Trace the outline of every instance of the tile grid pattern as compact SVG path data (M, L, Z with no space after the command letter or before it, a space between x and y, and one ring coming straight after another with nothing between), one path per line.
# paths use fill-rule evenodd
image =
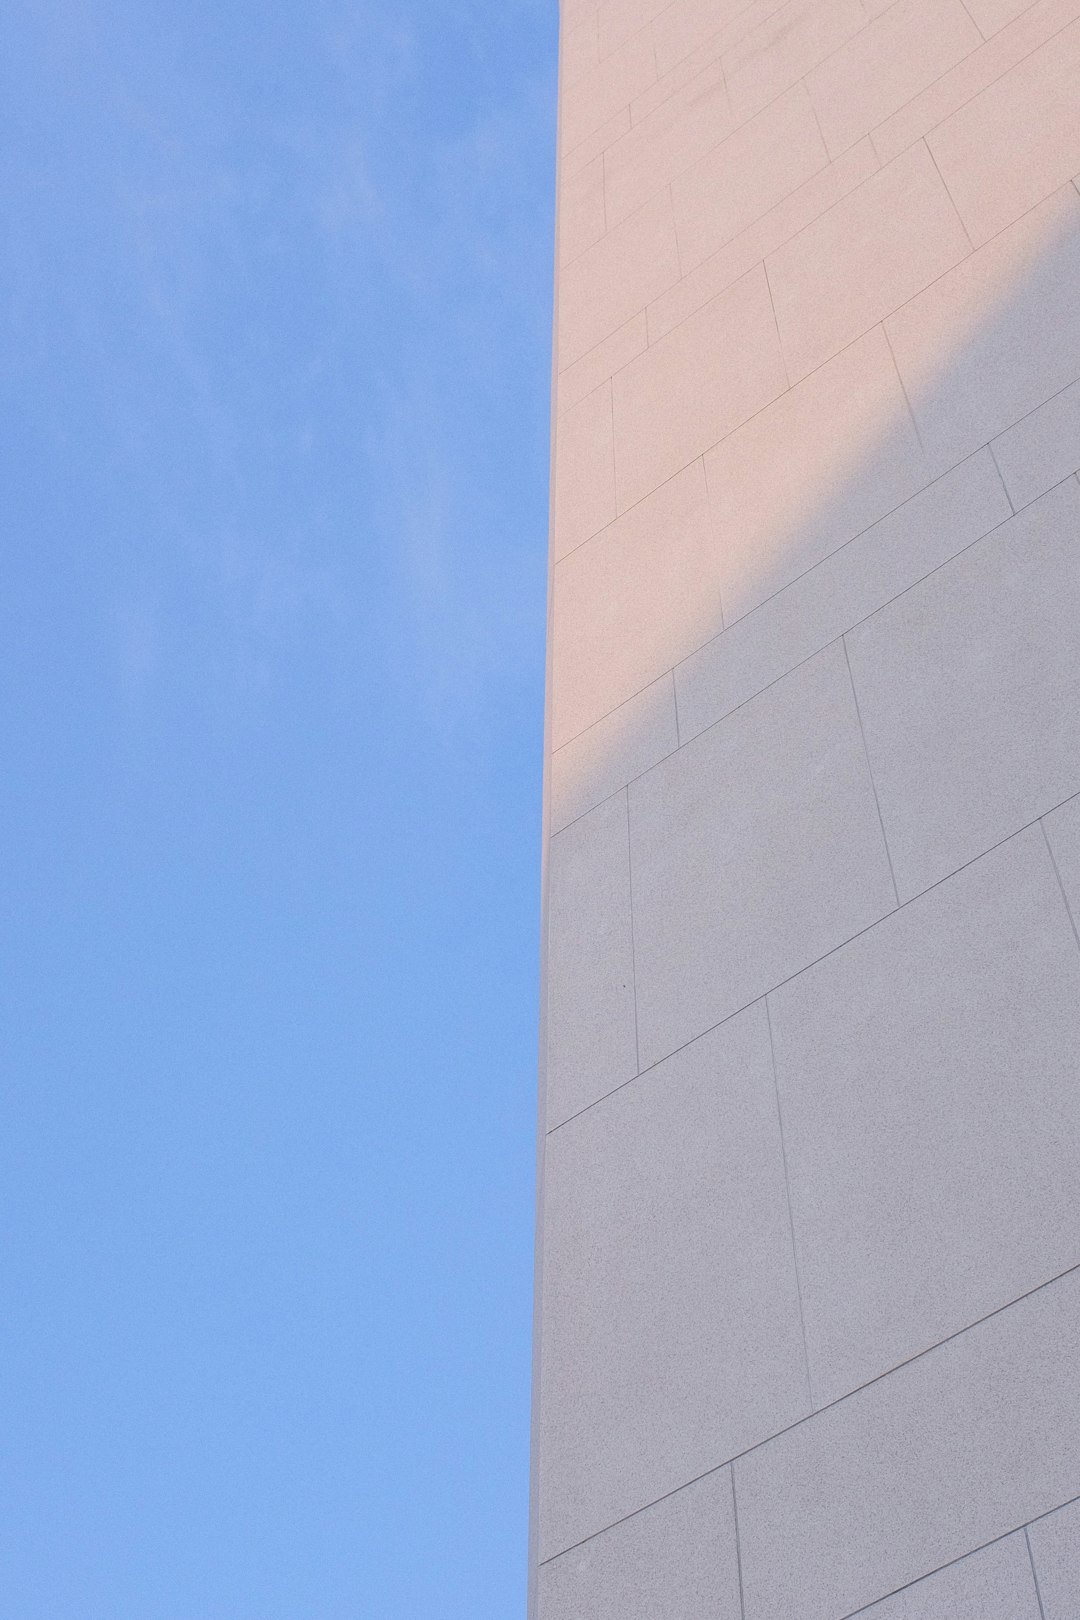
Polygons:
M540 1356L537 1620L878 1619L1062 1620L1079 1608L1080 1498L1080 951L1080 105L1080 0L563 0L553 554L546 1161Z

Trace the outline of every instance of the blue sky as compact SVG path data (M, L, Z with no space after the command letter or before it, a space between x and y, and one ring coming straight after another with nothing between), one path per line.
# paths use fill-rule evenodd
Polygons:
M0 1188L0 1613L16 1620L501 1620L524 1612L554 116L555 0L184 0L12 0L0 55L3 568L0 575L2 917Z

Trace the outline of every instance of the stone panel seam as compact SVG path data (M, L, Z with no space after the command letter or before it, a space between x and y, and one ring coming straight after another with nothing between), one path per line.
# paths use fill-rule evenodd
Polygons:
M1014 61L993 79L982 85L963 101L958 103L932 125L909 143L909 146L916 144L918 140L926 140L947 122L975 100L998 84L1005 77L1023 64L1069 29L1075 26L1078 19L1075 17L1042 40L1029 51ZM952 73L955 72L983 49L981 44L924 88L877 126L869 132L876 151L878 148L874 136L887 123L904 111L917 100L926 95ZM1009 23L1005 27L1012 27L1035 8L1033 3ZM987 44L998 37L1006 30L1002 29L983 44ZM904 147L905 152L910 147Z
M1025 1524L1024 1531L1024 1537L1040 1616L1040 1620L1046 1620L1045 1609L1042 1599L1034 1557L1029 1534L1029 1527Z
M898 1372L980 1327L989 1321L1051 1287L1080 1272L1079 1262L984 1315L821 1407L764 1437L759 1441L636 1509L541 1561L541 1567L592 1541L676 1495L727 1468L734 1474L737 1463L855 1397ZM1079 1496L1056 1504L1029 1521L1023 1521L985 1543L922 1574L894 1591L901 1591L1015 1533L1027 1523L1035 1523L1080 1500ZM851 1611L839 1620L854 1620L867 1611L864 1605L860 1610ZM896 1594L890 1591L873 1600L875 1605Z
M891 354L892 349L886 322L891 320L919 298L925 295L930 289L947 276L957 271L960 267L969 261L965 258L956 265L951 266L932 281L928 283L910 298L905 301L891 310L879 320L875 322L864 331L859 333L834 354L800 378L798 386L800 386L806 382L827 366L834 364L839 358L858 343L864 340L870 332L880 326L886 341L889 345ZM786 393L791 392L790 388L783 393L770 400L765 404L742 420L728 432L723 435L696 455L691 457L689 461L678 468L667 477L663 479L654 488L631 503L625 508L617 514L617 518L611 521L616 521L621 518L641 504L662 487L683 472L696 461L702 459L712 453L720 444L724 443L730 438L740 431L749 423L766 412L773 407L782 399L786 397ZM981 243L977 251L981 251L986 248L1004 234L1019 224L1030 215L1034 213L1048 201L1050 197L1057 195L1066 190L1072 190L1075 195L1080 199L1080 180L1073 182L1068 182L1063 186L1056 186L1043 196L1029 208L1012 220L993 236L988 238L985 242ZM722 297L731 288L724 288L712 298L706 300L706 303L686 317L674 327L664 334L664 338L670 337L674 332L679 331L686 322L694 318L716 298ZM604 386L606 382L612 381L614 376L619 374L633 364L633 360L627 363L627 366L621 367L613 374L612 378L605 379L605 382L597 385L599 387ZM594 534L565 555L570 557L576 550L580 549L580 545L589 544L591 540L595 540L598 535ZM743 275L748 275L756 268L758 263L763 263L764 259L756 261ZM615 334L612 332L602 339L593 348L597 348ZM905 399L907 399L907 391L902 378L900 378L901 386L904 392ZM642 313L642 310L638 310L629 318L632 320ZM994 438L1000 437L1000 435L1009 429L1003 429L994 434ZM648 305L643 307L647 323L648 317ZM597 531L597 534L602 534L609 524ZM615 331L621 330L623 325L624 326L630 322L623 322ZM823 210L822 215L817 217L823 217L829 210ZM911 410L910 399L908 405L909 413ZM570 364L578 364L577 359ZM641 355L637 355L635 360L640 359ZM849 197L855 193L848 193L847 196ZM649 347L656 346L650 342ZM594 389L589 391L591 393L597 391ZM1025 416L1031 414L1031 412L1026 412ZM916 422L916 431L918 434L918 427ZM741 275L737 280L744 279ZM951 471L951 467L944 470ZM920 444L922 443L921 434L920 436ZM847 199L839 199L841 202ZM897 375L900 375L897 367ZM1048 397L1056 397L1056 394ZM801 234L796 231L795 235ZM838 206L838 203L831 206ZM580 359L585 357L583 356L577 358ZM1045 400L1039 403L1046 403ZM563 557L560 562L566 559ZM865 185L867 181L861 183ZM1037 406L1032 409L1040 408ZM680 283L676 283L672 285L677 285ZM958 462L953 465L959 465ZM967 459L965 456L962 460ZM886 516L890 514L882 514ZM879 170L878 173L883 172ZM662 341L658 339L657 342Z
M795 1276L808 1398L811 1414L816 1410L808 1346L790 1183L773 1029L768 994L764 998L769 1040L770 1058L781 1150L781 1155L794 1271Z
M851 667L847 639L847 631L840 638L843 644L844 656L862 744L864 757L873 794L880 828L890 873L897 909L901 904L886 830L883 817L859 703L855 681Z
M994 448L995 443L1006 433L1011 431L1017 424L1013 422L1010 427L1004 430L1002 434L998 434L995 438L987 443L986 447L991 457L1000 483L1004 494L1014 516L1015 516L1018 510L1014 503L1006 482L1002 474L999 462L996 454ZM1045 405L1051 402L1049 400L1043 402L1041 406L1035 407L1036 410L1041 409ZM1073 384L1067 385L1067 387L1076 386ZM1064 389L1059 392L1064 392ZM1050 398L1057 397L1056 395ZM1024 417L1019 420L1024 420ZM1029 415L1034 413L1028 413Z
M982 1543L959 1556L924 1572L910 1581L881 1595L870 1604L843 1616L841 1620L861 1620L872 1615L875 1608L901 1593L908 1591L946 1570L952 1569L1010 1538L1022 1533L1028 1546L1029 1557L1031 1552L1028 1530L1030 1526L1039 1524L1042 1520L1080 1502L1080 1497L1073 1497L1050 1508L1025 1523L1017 1525ZM1032 1571L1041 1619L1046 1620L1042 1604L1033 1558Z
M967 226L958 208L947 182L941 172L937 159L924 134L913 146L922 144L931 162L949 201L954 213L972 252L976 251L976 246L972 239ZM913 149L908 147L907 152ZM964 263L963 259L959 263ZM953 266L954 270L958 266Z
M1080 932L1077 925L1052 847L1046 827L1044 817L1040 817L1040 825L1049 858L1078 949L1080 949Z
M830 957L884 924L904 910L952 879L968 868L1029 831L1046 817L1080 796L1074 792L1047 808L1030 821L1012 831L953 870L899 904L894 910L853 934L824 953L740 1006L715 1024L701 1030L598 1098L552 1127L546 1134L552 1134L603 1103L618 1092L646 1076L671 1058L717 1030L767 996L786 986Z
M728 1468L731 1486L734 1530L735 1535L737 1571L740 1609L740 1616L745 1620L745 1606L740 1537L734 1466Z
M978 536L948 558L939 563L926 573L876 607L869 613L854 621L841 632L800 660L786 669L779 675L717 717L693 736L679 746L685 746L717 725L750 703L784 679L839 641L843 635L849 634L866 623L875 616L943 569L949 566L973 548L987 539L1015 517L1049 495L1055 490L1074 479L1080 480L1080 474L1070 473L1019 507L1014 507L1005 489L1006 499L1012 509L1010 515ZM676 662L670 669L675 673L736 625L742 623L792 587L806 578L821 566L839 556L846 548L865 536L869 531L892 516L912 501L919 498L936 484L955 471L966 462L990 448L991 444L1011 430L1016 424L1010 424L1010 427L997 434L994 441L988 441L950 467L937 478L933 479L920 489L869 525L851 539L791 580L736 619L732 620L730 625L725 625L723 629ZM626 698L619 704L578 733L559 745L555 754L577 741L635 699L662 677L658 675ZM1068 389L1074 387L1076 383L1071 383L1055 394L1018 420L1022 421ZM638 780L664 761L660 759L628 780L632 781ZM615 796L622 788L617 788L596 802L600 804ZM672 757L669 752L663 759ZM582 815L590 813L585 810ZM567 826L574 824L570 821ZM580 815L573 820L580 819Z

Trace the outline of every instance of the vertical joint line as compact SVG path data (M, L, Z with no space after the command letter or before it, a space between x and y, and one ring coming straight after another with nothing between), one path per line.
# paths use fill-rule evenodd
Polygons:
M899 386L903 395L913 429L920 448L925 453L926 449L918 422L914 412L905 382L898 366L886 323L882 320L881 327L890 355Z
M729 1467L732 1497L733 1516L735 1537L737 1570L740 1608L740 1616L745 1620L745 1607L741 1549L735 1481L735 1466L733 1462Z
M768 1032L782 1161L792 1254L796 1285L808 1396L812 1413L816 1410L809 1356L801 1283L794 1224L789 1172L780 1096L774 1037L768 993L764 998Z
M883 818L859 704L845 635L841 637L853 700L860 732L865 760L873 794L897 908L900 903L891 854Z
M986 446L1002 486L1003 492L1014 516L1017 510L1009 492L994 450L994 441L988 441Z
M1041 1620L1046 1620L1045 1611L1041 1595L1036 1567L1030 1540L1029 1527L1025 1526L1023 1531L1027 1549L1038 1607Z
M1073 912L1049 838L1046 828L1044 819L1040 818L1039 824L1042 831L1047 851L1067 915L1069 919L1078 949L1080 949L1080 933Z

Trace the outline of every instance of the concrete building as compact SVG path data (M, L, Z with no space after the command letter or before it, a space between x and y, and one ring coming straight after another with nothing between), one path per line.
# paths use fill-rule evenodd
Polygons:
M1080 0L563 0L548 740L545 973L532 1612L536 1620L1073 1620L1080 1616L1080 246Z

